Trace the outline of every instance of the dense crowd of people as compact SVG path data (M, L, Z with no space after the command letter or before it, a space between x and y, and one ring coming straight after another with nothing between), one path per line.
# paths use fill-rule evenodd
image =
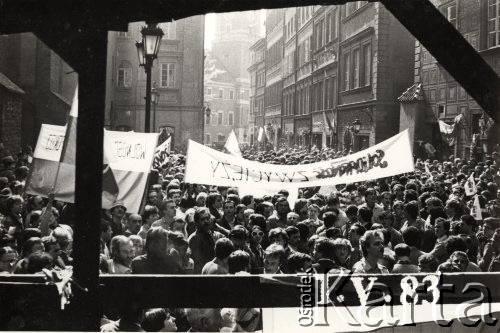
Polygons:
M444 161L415 159L415 172L360 183L301 189L297 198L291 198L287 189L266 196L240 195L237 188L184 183L185 155L174 153L158 172L158 181L148 188L146 202L140 214L128 213L124 203L117 200L109 210L103 210L100 226L101 251L100 274L295 274L312 270L319 273L348 271L373 274L431 272L500 272L500 155L496 151L480 160L454 158ZM24 194L24 186L29 174L30 151L26 150L15 158L10 155L2 157L0 165L0 274L38 274L44 269L71 270L74 214L72 205L55 201L52 194L45 197ZM103 330L115 330L121 325L137 325L127 327L154 331L160 326L175 330L175 317L183 318L182 328L193 328L200 323L220 324L230 322L244 331L258 327L256 320L258 313L251 309L223 313L200 309L176 310L152 309L145 312L125 312L120 321L111 321L103 326ZM332 159L343 155L331 149L282 148L278 150L259 151L252 149L243 150L243 158L274 164L303 164ZM471 213L475 197L466 195L464 186L471 174L475 180L482 218L477 220ZM140 315L143 324L136 322Z

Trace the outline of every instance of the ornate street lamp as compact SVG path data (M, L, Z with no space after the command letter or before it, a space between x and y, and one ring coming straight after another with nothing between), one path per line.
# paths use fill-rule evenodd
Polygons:
M359 119L357 118L353 121L352 126L353 124L353 129L354 133L358 134L361 128L361 123Z
M142 38L142 42L136 42L136 46L139 60L139 65L145 68L146 75L145 120L145 132L150 133L150 127L151 95L152 90L151 85L151 72L153 61L157 57L161 42L162 36L164 35L162 30L154 24L149 23L149 24L141 29Z

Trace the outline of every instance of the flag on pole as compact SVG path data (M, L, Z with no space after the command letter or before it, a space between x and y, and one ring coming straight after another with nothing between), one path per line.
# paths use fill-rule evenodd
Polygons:
M241 151L239 147L238 141L234 132L234 130L232 130L226 142L224 147L230 154L238 157L242 157L242 155Z
M464 186L466 195L469 196L471 196L477 193L477 188L475 182L474 175L473 172L467 180Z
M258 142L262 142L264 133L264 129L261 127L259 128L258 139L257 137Z
M165 141L156 148L155 151L153 163L153 168L159 170L169 159L169 154L171 150L171 137L168 137Z
M474 217L474 219L479 221L482 220L482 211L480 205L479 198L480 197L476 194L474 198L474 201L472 206L470 215Z

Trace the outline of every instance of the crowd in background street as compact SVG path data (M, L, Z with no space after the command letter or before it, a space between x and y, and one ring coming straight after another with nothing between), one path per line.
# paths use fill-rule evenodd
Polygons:
M103 210L100 225L101 254L100 269L102 274L213 274L226 275L302 273L312 269L317 273L346 272L378 274L428 272L500 272L500 154L496 150L480 160L453 158L444 161L415 159L415 172L361 183L301 189L297 198L289 198L290 193L285 189L269 195L240 195L237 188L184 183L185 155L174 153L152 179L141 214L129 213L123 203L117 200L109 210ZM27 149L17 155L4 154L0 162L0 274L38 274L44 269L71 270L73 229L75 218L73 205L55 201L52 194L47 197L26 195L23 190L30 171L31 150ZM162 325L174 331L176 317L179 330L195 329L202 330L209 327L195 327L200 323L246 331L259 329L261 313L255 309L244 309L219 311L196 309L153 309L145 312L129 310L119 314L122 321L107 321L102 330L155 330ZM262 151L247 149L242 152L245 159L274 164L303 164L336 158L345 154L329 149L284 148L277 150ZM466 196L465 185L472 174L477 188L477 194ZM473 205L479 200L480 211ZM204 316L212 320L199 321Z

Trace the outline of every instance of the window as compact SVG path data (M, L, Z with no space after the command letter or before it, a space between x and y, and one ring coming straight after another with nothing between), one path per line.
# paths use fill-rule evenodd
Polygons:
M361 82L361 86L367 86L371 84L371 65L372 61L371 48L371 44L367 44L363 46L363 52L362 56L363 58L362 67Z
M210 117L211 118L211 122L212 126L216 126L217 124L218 116L216 114L212 113Z
M335 9L332 13L331 18L331 22L330 26L331 32L331 38L332 40L337 38L338 37L337 24L337 10Z
M343 76L344 74L343 83L343 90L349 90L350 88L350 53L346 53L344 56L344 65Z
M210 125L210 117L211 119L210 115L206 115L205 118L205 125Z
M317 104L317 110L323 110L323 98L324 88L323 81L322 81L318 83L318 87Z
M229 90L229 99L233 100L234 98L234 90Z
M457 25L457 17L456 4L454 3L441 8L441 12L450 23L456 27Z
M498 11L500 10L500 0L488 0L488 23L487 27L488 35L488 48L494 47L500 45L500 21L499 23L500 16Z
M127 61L122 61L119 66L118 68L117 77L117 87L124 88L129 88L131 87L132 79L132 69L130 63Z
M348 16L350 15L357 10L362 6L363 1L354 1L346 4L346 16Z
M217 117L218 115L217 120L217 125L223 125L223 112L221 111L219 111Z
M332 40L331 21L332 12L331 12L326 15L325 24L325 43L327 44Z
M162 87L173 88L175 87L175 63L164 63L160 65L161 75L161 82L160 86Z
M213 88L209 87L207 89L207 95L210 96L212 95L212 89Z
M162 29L164 34L162 38L163 39L168 39L173 40L171 39L176 39L176 21L171 21L173 22L167 22L158 24L158 26Z
M128 37L129 35L128 31L120 31L116 33L118 34L117 35L120 37Z
M455 85L448 87L448 102L456 102L457 92L457 86Z
M315 48L318 49L322 47L323 45L323 35L324 21L322 18L316 25L316 32L315 36L316 38L315 42L316 46Z
M353 51L353 88L359 88L360 78L359 79L360 69L360 53L359 48L354 50Z
M234 112L229 112L228 115L228 124L229 126L233 126L234 124Z
M217 136L218 142L223 142L225 141L225 137L222 133L218 133Z
M206 144L210 144L211 142L211 135L210 133L206 133L205 136L205 142Z
M222 99L223 97L223 89L219 89L218 96L218 98Z
M434 89L430 90L429 91L429 101L433 103L436 102L436 90Z
M459 100L466 100L467 98L467 94L464 88L460 86L459 87L458 96Z

